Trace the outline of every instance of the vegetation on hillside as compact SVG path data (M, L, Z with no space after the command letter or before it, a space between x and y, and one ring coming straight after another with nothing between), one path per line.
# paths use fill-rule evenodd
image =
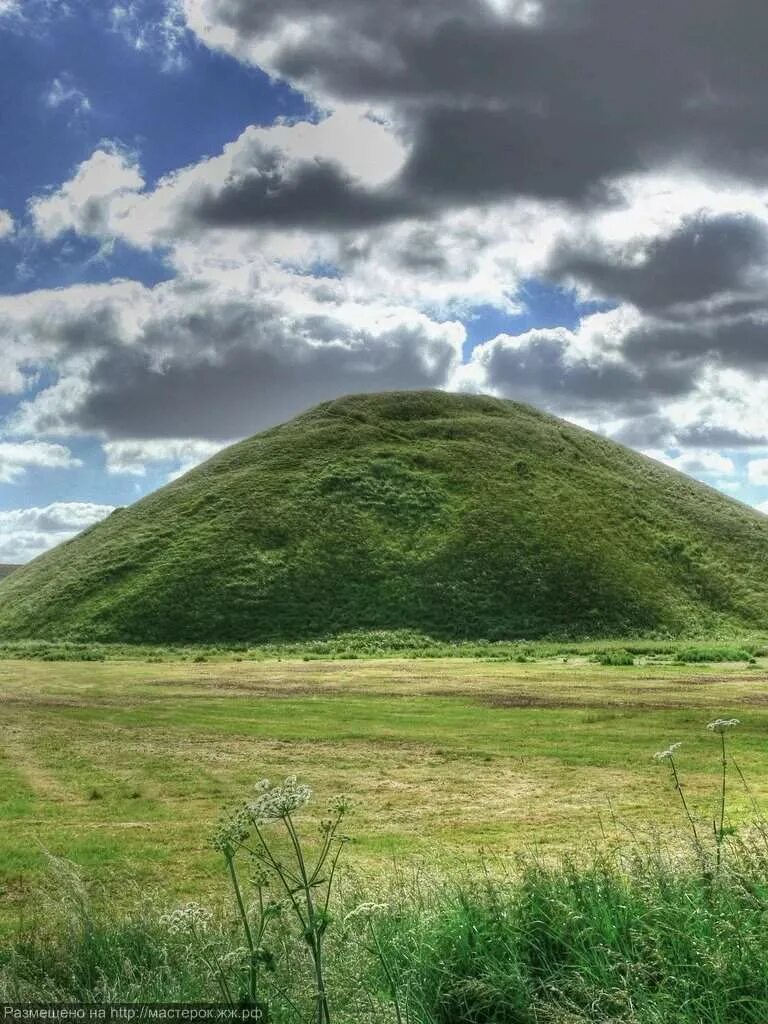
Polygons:
M355 396L326 403L283 425L231 447L178 480L13 573L0 586L0 639L33 638L155 643L297 641L357 630L415 630L440 639L569 638L656 635L700 635L713 630L743 631L764 628L768 606L768 518L650 459L529 407L485 397L426 391Z

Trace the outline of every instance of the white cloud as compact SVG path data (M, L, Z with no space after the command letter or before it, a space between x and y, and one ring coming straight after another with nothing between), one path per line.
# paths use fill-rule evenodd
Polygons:
M49 109L56 110L63 107L67 107L75 117L81 117L91 112L91 103L87 95L75 85L70 75L65 74L60 76L54 77L43 95L43 102Z
M0 208L0 239L6 238L13 234L15 227L13 218L9 211Z
M62 445L29 440L21 442L0 441L0 483L14 483L24 476L27 470L31 468L56 469L70 469L82 465L81 461L73 456L70 450Z
M33 198L28 206L37 232L48 242L68 230L102 239L110 235L110 221L115 212L126 204L145 183L138 166L131 156L112 144L104 144L79 166L74 177L49 194Z
M14 483L25 475L28 469L72 469L83 464L62 444L49 444L44 441L0 441L0 483Z
M664 452L649 450L645 454L691 476L704 476L721 474L725 476L733 475L737 470L732 459L716 451L696 450L674 455ZM722 481L717 481L717 486L722 486Z
M768 486L768 458L750 460L747 466L747 477L750 483L757 486Z
M22 436L94 434L108 441L188 437L216 442L244 436L303 410L314 402L353 391L443 386L451 370L459 363L466 331L458 321L439 322L411 308L376 302L353 302L340 291L308 276L295 275L273 266L224 268L209 279L179 279L148 288L130 281L68 290L0 298L0 322L58 374L57 381L22 403L8 425Z
M120 35L127 44L136 51L158 56L163 70L169 72L181 70L185 65L184 42L187 31L181 0L164 0L162 12L158 17L157 4L146 0L123 0L113 4L109 12L110 25L113 31Z
M0 511L0 561L10 563L23 563L78 533L109 515L113 510L113 506L84 502L56 502L44 507L37 507Z
M106 461L107 472L113 475L124 474L144 477L149 465L166 463L174 466L170 473L171 479L180 475L209 458L225 447L225 443L221 443L187 439L152 440L118 441L108 442L103 445Z
M368 201L374 217L378 210L376 189L392 178L401 167L406 151L389 126L371 119L353 107L343 107L316 123L307 121L246 128L235 141L225 146L221 154L180 170L159 181L153 191L143 192L145 184L136 157L113 143L105 143L77 168L75 175L51 193L31 199L30 208L37 232L49 240L69 229L85 236L100 238L120 237L139 248L182 243L190 236L215 234L215 230L196 220L192 212L198 204L216 202L229 190L253 187L259 198L258 217L253 226L261 236L279 226L273 219L288 218L287 229L297 231L301 224L291 224L294 202L311 204L318 176L335 203L343 203L346 191L350 194L350 208L358 217L362 200ZM323 219L328 215L321 202L328 192L320 192L314 212ZM333 213L327 229L333 231Z

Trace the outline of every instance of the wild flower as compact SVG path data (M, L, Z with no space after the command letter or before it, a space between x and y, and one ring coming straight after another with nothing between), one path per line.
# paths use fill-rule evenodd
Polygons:
M255 787L258 795L256 799L247 803L247 812L254 824L261 825L282 819L305 806L311 798L311 790L309 786L298 783L296 776L288 776L281 785L273 785L266 779L260 781Z
M681 746L681 742L675 742L665 749L654 754L654 759L660 763L668 763L675 788L679 796L680 802L691 830L695 846L699 857L703 862L703 852L695 820L687 801L674 757L676 752Z
M212 837L212 844L214 849L229 856L233 855L235 851L249 836L251 829L248 810L244 804L233 809L220 820Z
M720 801L718 821L713 823L716 845L716 871L719 875L722 860L723 846L726 834L726 792L728 759L726 752L726 733L731 729L740 724L740 720L735 718L727 719L719 718L707 724L707 729L720 736L721 750L721 776Z
M348 912L344 917L342 923L346 925L350 921L360 918L367 918L379 912L385 911L389 909L389 905L385 903L363 902Z
M275 955L265 944L272 920L287 914L292 915L310 955L314 976L314 1024L330 1024L331 1017L327 992L323 954L324 935L332 919L329 907L337 864L347 838L338 832L349 805L345 797L336 798L329 806L329 817L321 823L319 847L312 863L308 862L306 849L292 816L307 804L311 797L311 788L289 775L282 784L274 785L266 778L255 785L256 796L230 813L220 824L213 838L213 846L223 853L246 946L244 961L247 989L239 993L239 1003L267 1011L257 994L261 973L274 969ZM288 847L287 860L279 856L267 826L279 823ZM247 877L253 898L243 889L238 865L245 857L250 867ZM230 991L222 970L221 986L226 998L231 1001ZM283 897L265 899L265 891L269 886Z
M176 936L185 935L191 932L201 933L207 931L211 924L213 919L211 912L203 906L194 902L189 902L161 916L160 923L167 928L169 934Z
M665 750L655 753L653 756L655 760L660 762L672 759L676 751L681 747L682 743L680 741L672 744Z
M719 718L707 724L707 729L718 734L722 734L740 724L740 720L735 718L727 719Z

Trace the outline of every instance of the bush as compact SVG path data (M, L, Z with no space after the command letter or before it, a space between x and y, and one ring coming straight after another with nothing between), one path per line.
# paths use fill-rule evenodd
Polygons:
M624 666L633 666L635 663L635 657L628 651L622 649L617 651L607 651L596 654L593 660L600 665L621 667Z
M752 654L744 648L726 647L689 647L676 652L675 661L683 663L731 662L752 660Z

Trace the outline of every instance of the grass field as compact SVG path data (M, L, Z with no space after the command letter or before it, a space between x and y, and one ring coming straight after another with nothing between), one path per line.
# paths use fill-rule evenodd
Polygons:
M213 895L222 883L220 865L207 840L223 806L242 797L259 778L297 774L317 791L314 813L321 813L325 799L342 790L352 797L356 809L348 827L357 839L348 862L367 873L390 869L393 857L401 863L455 864L485 853L504 855L540 844L544 850L583 849L604 834L678 825L678 810L667 772L651 755L676 739L684 742L679 758L690 801L706 820L714 814L717 742L704 725L718 715L742 719L731 750L759 797L768 793L768 667L767 662L688 665L656 661L624 667L598 666L582 655L524 663L471 659L333 661L97 662L0 661L0 908L6 921L24 907L40 879L48 851L74 860L98 889L121 901L154 890L162 901ZM748 811L746 794L734 792L731 809Z

